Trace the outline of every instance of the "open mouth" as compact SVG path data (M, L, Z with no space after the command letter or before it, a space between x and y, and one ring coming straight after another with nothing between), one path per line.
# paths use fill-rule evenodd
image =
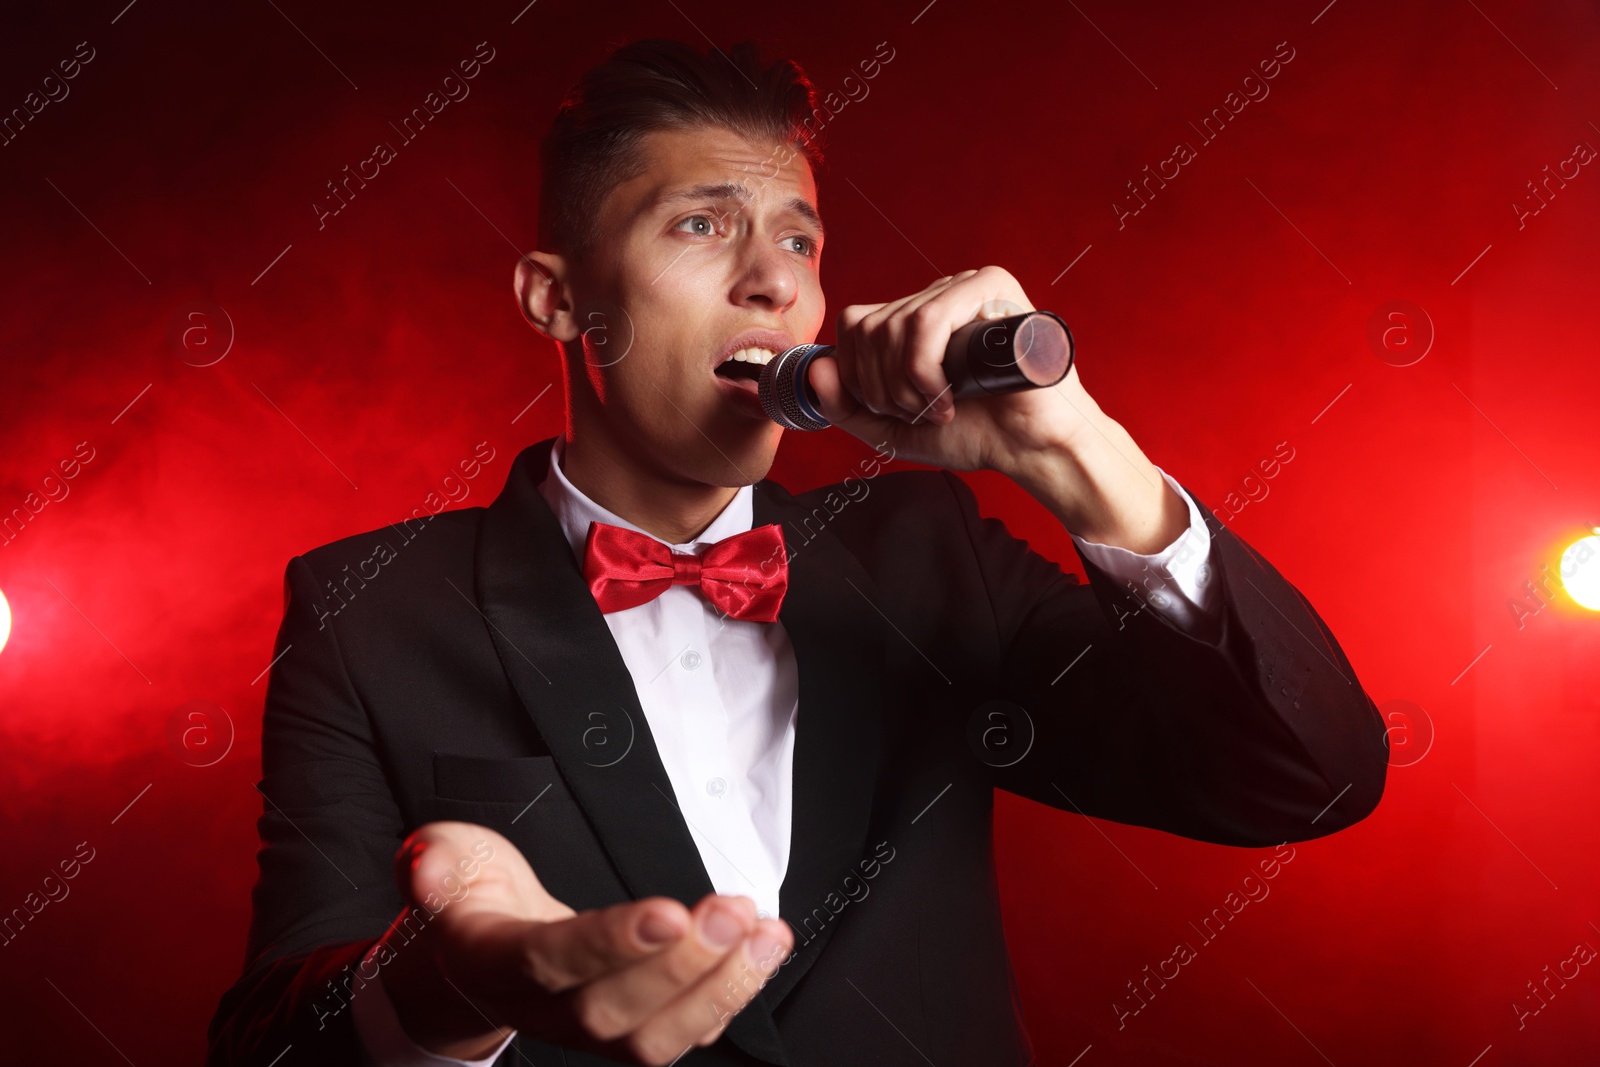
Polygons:
M772 350L758 347L751 347L736 351L714 369L714 373L721 377L739 381L759 382L764 366L777 355Z

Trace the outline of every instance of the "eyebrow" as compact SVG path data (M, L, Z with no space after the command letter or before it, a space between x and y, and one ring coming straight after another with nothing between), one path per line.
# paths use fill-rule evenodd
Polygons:
M730 200L745 204L753 199L753 194L746 184L729 181L723 181L702 184L663 193L656 200L657 207L681 203L711 200ZM793 197L780 207L785 210L798 214L815 228L820 236L825 236L825 228L817 210L803 198Z

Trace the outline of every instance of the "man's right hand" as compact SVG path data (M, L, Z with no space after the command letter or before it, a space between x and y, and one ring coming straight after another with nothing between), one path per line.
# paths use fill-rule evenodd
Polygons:
M782 920L757 918L749 898L709 895L689 910L673 899L656 897L578 913L548 894L519 850L498 832L466 822L433 822L415 830L395 856L395 878L410 907L424 909L410 924L410 940L399 922L387 932L377 958L384 987L408 1036L426 1050L461 1060L487 1056L505 1039L507 1027L551 1043L631 1062L668 1065L692 1047L710 1045L783 962L793 944L793 934Z

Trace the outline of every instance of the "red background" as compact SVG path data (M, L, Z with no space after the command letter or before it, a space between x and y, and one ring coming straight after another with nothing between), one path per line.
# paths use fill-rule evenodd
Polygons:
M826 93L887 40L895 57L827 127L831 163L820 180L830 306L894 298L955 270L997 262L1075 328L1083 383L1153 458L1216 508L1284 441L1295 455L1229 523L1301 589L1331 625L1376 702L1410 701L1424 709L1396 739L1427 755L1392 771L1380 809L1349 832L1307 843L1212 945L1189 932L1263 857L999 797L997 859L1023 1004L1042 1064L1573 1064L1600 1056L1600 968L1588 966L1519 1030L1512 1004L1583 941L1600 949L1598 619L1561 601L1518 623L1507 604L1569 538L1600 522L1594 436L1600 176L1588 165L1520 228L1510 204L1582 142L1600 148L1600 17L1592 5L1357 1L1129 7L1088 0L1051 13L1014 3L761 5L720 3L377 5L338 14L302 0L177 5L109 0L1 34L0 108L10 110L85 39L96 56L0 155L4 210L0 510L9 513L85 440L96 458L0 552L0 583L17 619L0 661L0 913L18 906L84 840L95 857L0 954L3 1060L62 1062L198 1063L216 997L238 975L252 882L263 685L290 555L410 515L480 440L498 452L462 505L488 504L519 449L561 429L556 354L516 314L509 284L516 254L534 243L536 143L565 87L613 41L657 34L726 45L748 36L800 61ZM319 231L311 204L483 40L496 57L422 134ZM838 480L867 449L833 432L785 439L773 477L796 489ZM1393 367L1367 343L1368 317L1397 298L1425 307L1437 337L1420 363ZM1076 567L1070 541L1038 506L998 476L973 477L984 504L1045 553ZM1295 55L1211 144L1190 129L1282 43ZM1119 230L1111 203L1183 139L1199 156ZM1183 939L1200 955L1120 1030L1112 1004ZM235 338L221 362L195 368L226 339L214 314L186 353L168 335L194 300L224 308ZM168 735L175 709L200 699L227 711L185 749Z

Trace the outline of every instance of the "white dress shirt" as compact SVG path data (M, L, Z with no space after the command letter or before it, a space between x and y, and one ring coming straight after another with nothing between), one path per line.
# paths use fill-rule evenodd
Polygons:
M712 885L719 894L750 896L763 916L779 915L779 892L789 860L792 801L792 762L798 701L798 672L792 646L781 622L759 623L723 617L695 586L675 584L645 604L603 615L630 675L673 793ZM1079 552L1114 578L1139 583L1150 606L1190 634L1214 619L1218 591L1209 578L1210 535L1196 504L1164 470L1162 476L1187 504L1191 526L1160 554L1144 555L1071 536ZM462 1061L425 1052L406 1036L380 982L369 983L351 1003L359 1036L379 1067L489 1067L514 1034L484 1060ZM581 569L589 524L596 521L647 533L591 500L568 480L562 468L564 438L556 437L548 475L538 488L555 514ZM669 547L673 552L700 555L713 543L753 527L753 488L747 484L696 539Z

